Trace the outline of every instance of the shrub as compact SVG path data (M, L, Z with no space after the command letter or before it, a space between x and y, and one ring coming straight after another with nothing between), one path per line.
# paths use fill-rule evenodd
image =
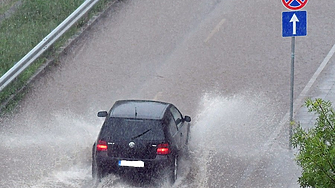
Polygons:
M335 187L335 115L334 110L330 101L325 101L321 99L308 99L305 104L307 107L309 112L313 112L317 115L315 127L305 130L299 125L294 130L292 141L293 147L298 149L298 152L296 156L297 163L302 169L302 174L298 181L301 187Z

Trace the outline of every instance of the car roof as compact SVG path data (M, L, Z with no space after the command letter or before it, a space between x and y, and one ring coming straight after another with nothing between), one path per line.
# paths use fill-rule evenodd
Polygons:
M166 110L171 104L163 102L158 101L144 100L120 100L115 102L115 103L111 109L110 113L110 117L130 118L143 119L158 119L156 120L162 119L164 115Z

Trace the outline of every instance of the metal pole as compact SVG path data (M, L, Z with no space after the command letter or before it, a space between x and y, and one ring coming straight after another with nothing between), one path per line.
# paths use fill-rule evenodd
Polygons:
M295 49L295 37L292 37L291 44L291 78L290 84L291 83L290 100L290 111L289 128L289 149L292 149L292 141L293 129L292 125L293 119L293 109L294 91L294 67Z

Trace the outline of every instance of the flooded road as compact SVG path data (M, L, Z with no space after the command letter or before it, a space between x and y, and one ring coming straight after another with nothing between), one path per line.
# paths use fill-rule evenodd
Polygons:
M191 158L181 160L180 176L174 187L298 187L296 181L300 171L292 159L293 153L287 149L288 139L287 132L278 126L289 107L290 49L290 40L281 38L281 12L285 10L280 1L270 3L264 0L241 2L231 0L167 1L141 0L143 1L124 1L116 4L78 41L56 65L51 67L33 83L28 93L12 114L1 119L0 136L0 187L48 188L65 187L169 187L164 179L151 182L147 182L141 178L133 181L113 175L106 177L100 184L95 184L91 177L91 149L99 131L102 121L95 114L100 110L108 110L117 99L152 99L170 102L176 105L184 114L192 116L191 140L190 144ZM335 4L325 0L320 3L310 2L306 7L309 12L309 22L308 36L297 40L296 95L300 93L328 51L335 42L332 37L335 25L332 21L335 13L331 9ZM330 11L320 11L320 8L326 9ZM326 29L318 26L323 25Z

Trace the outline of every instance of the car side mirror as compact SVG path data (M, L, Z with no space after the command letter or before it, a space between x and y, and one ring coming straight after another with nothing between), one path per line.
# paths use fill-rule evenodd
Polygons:
M97 115L99 117L107 117L108 114L107 111L99 111Z
M187 116L185 116L184 119L184 121L189 122L191 122L191 117Z

